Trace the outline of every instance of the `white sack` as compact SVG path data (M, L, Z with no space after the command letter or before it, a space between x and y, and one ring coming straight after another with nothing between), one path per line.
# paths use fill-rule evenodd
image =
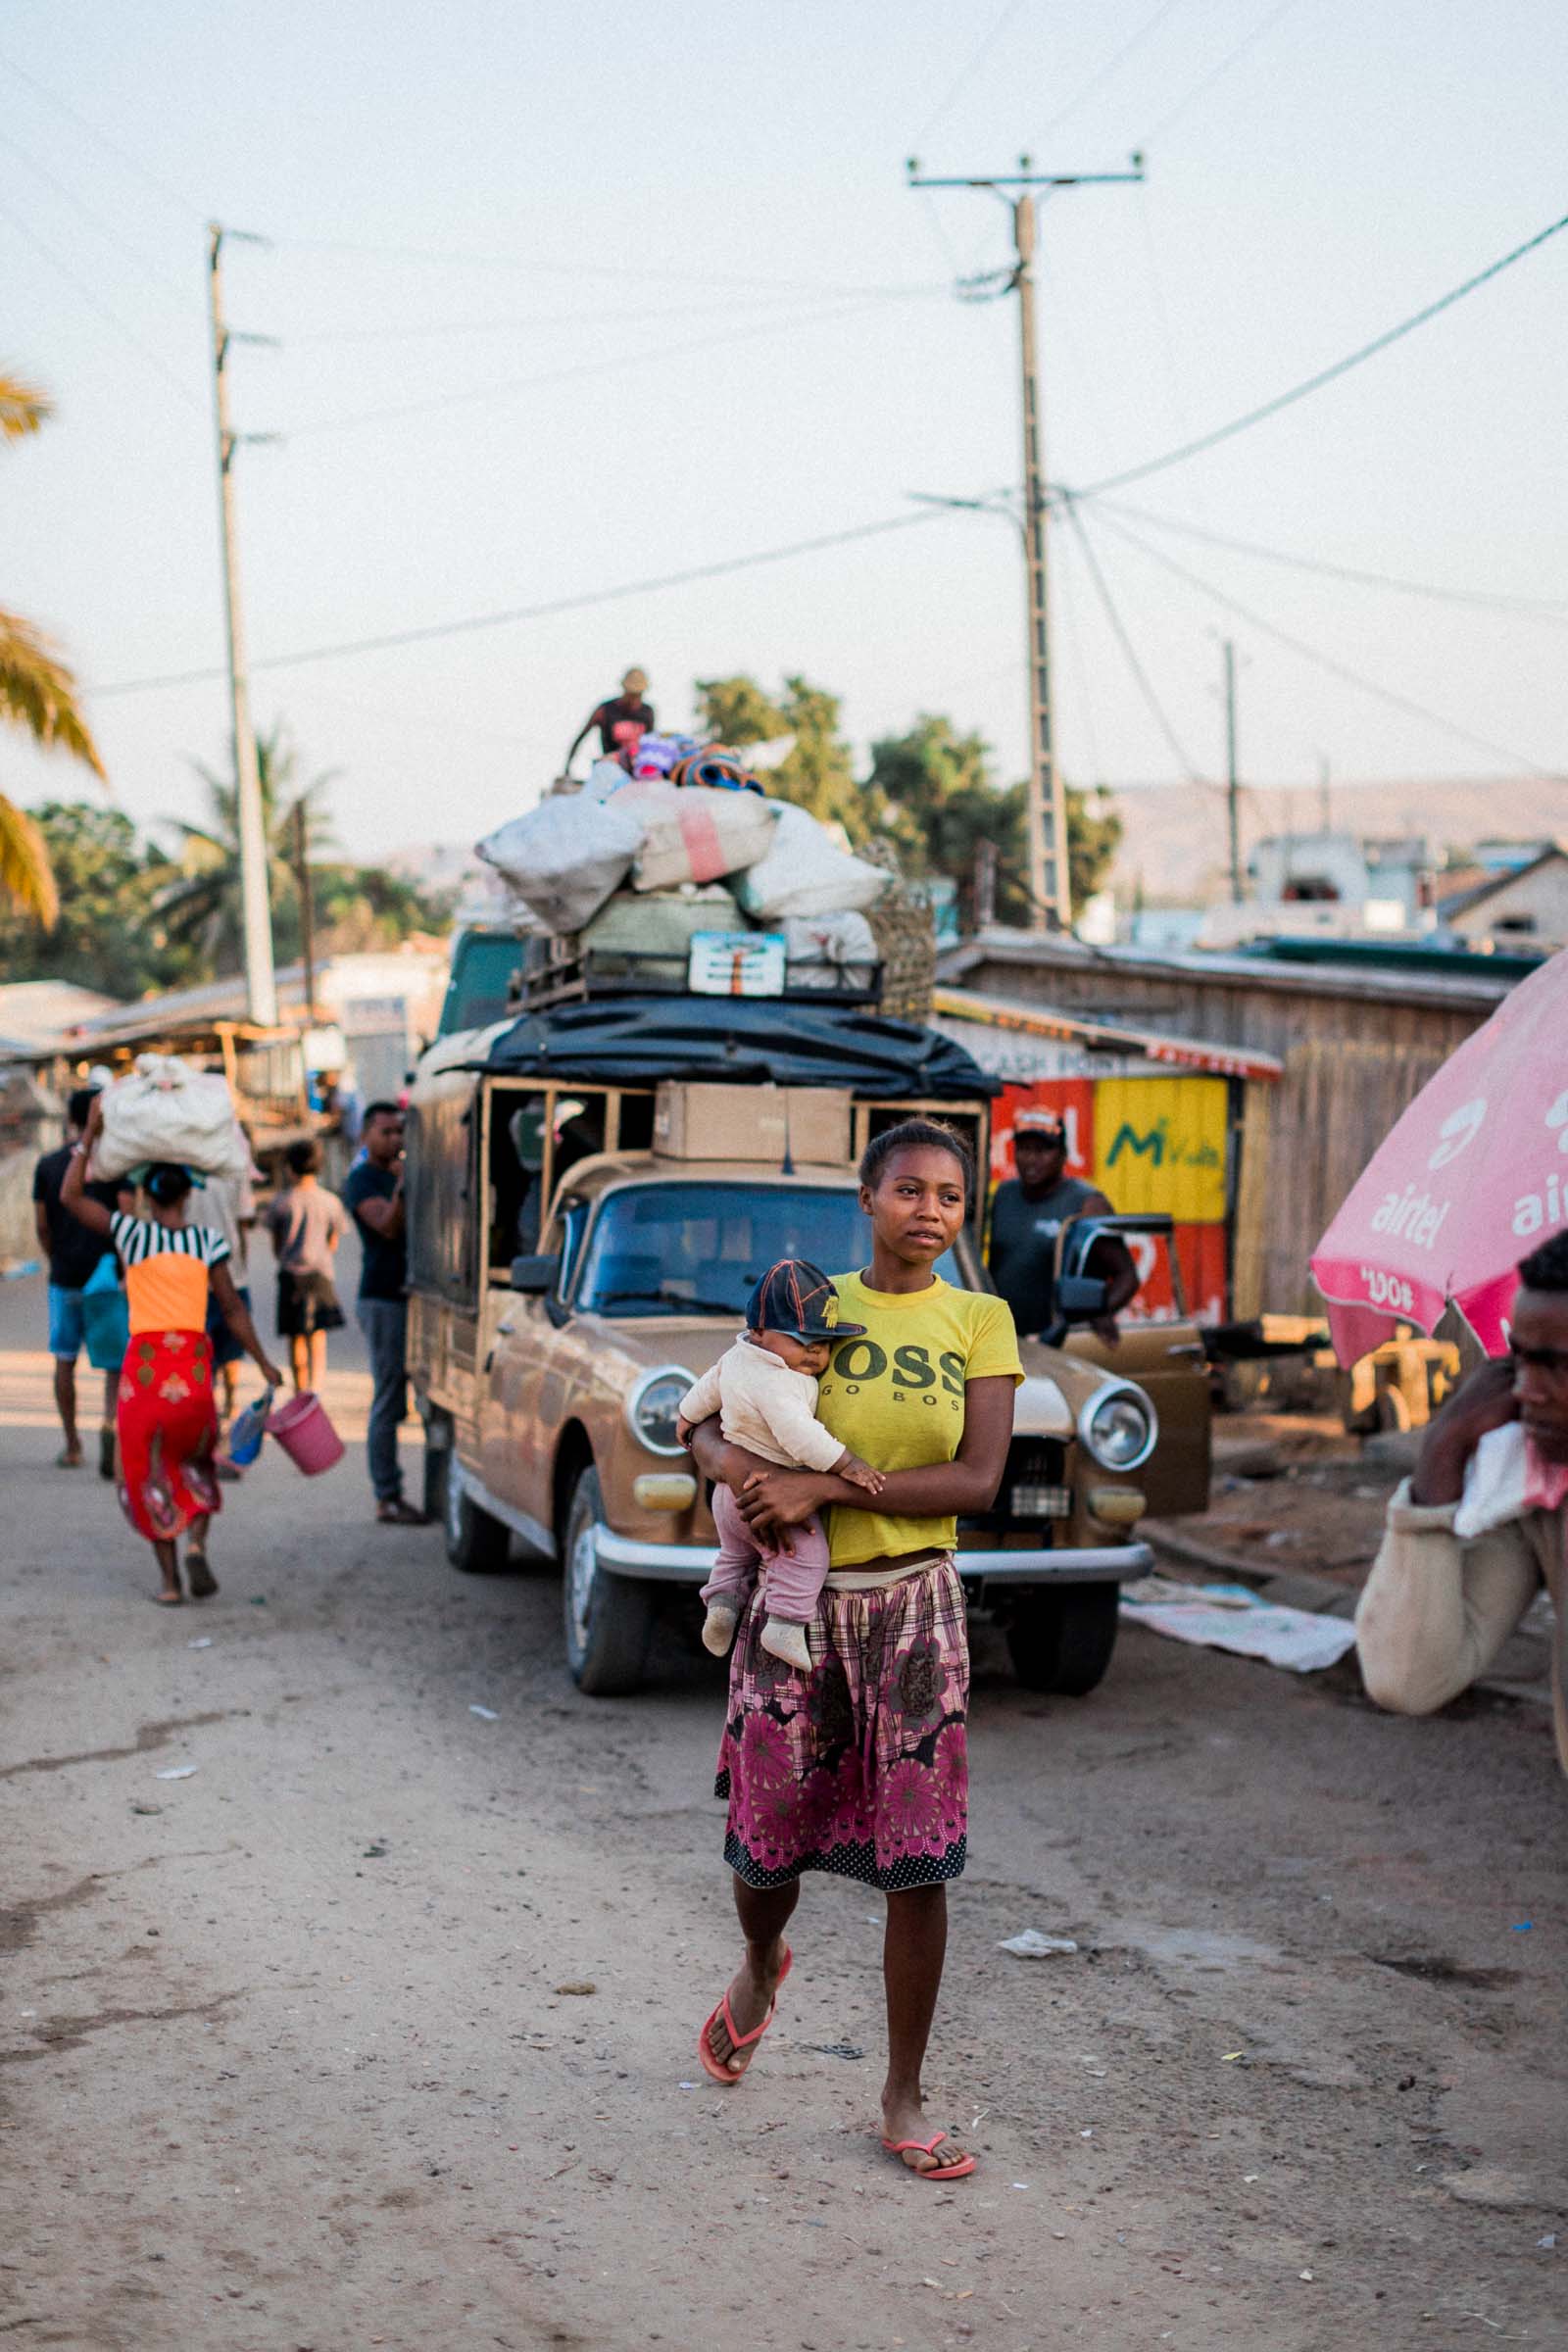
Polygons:
M865 965L876 961L877 952L873 934L864 914L856 910L812 915L791 914L782 920L789 964L823 964L840 967Z
M574 933L589 921L621 883L642 844L642 826L623 806L587 802L581 794L545 800L537 808L506 824L477 845L477 855L498 871L514 894L555 934Z
M737 899L747 913L769 922L792 915L820 915L865 909L881 896L890 878L886 872L839 849L820 822L804 809L781 803L768 852L734 884Z
M235 1108L226 1080L220 1074L196 1071L176 1056L145 1054L137 1057L133 1074L110 1085L102 1094L103 1126L93 1154L92 1176L111 1180L147 1161L172 1161L206 1174L237 1178L248 1174L251 1155L237 1124Z
M593 802L602 802L625 788L632 780L629 772L617 760L605 758L594 760L582 788L582 797Z
M751 865L769 850L779 807L756 794L699 787L679 788L659 779L634 779L607 806L633 814L643 831L643 843L634 867L633 884L638 891L662 890L687 883L708 884Z

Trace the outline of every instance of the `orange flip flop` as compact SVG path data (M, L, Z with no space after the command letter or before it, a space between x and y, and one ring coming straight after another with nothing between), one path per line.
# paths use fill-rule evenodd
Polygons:
M930 2169L905 2166L901 2168L916 2179L927 2181L947 2181L964 2178L976 2172L977 2160L970 2154L952 2166L933 2165ZM915 2151L934 2156L939 2145L950 2137L947 2132L938 2130L928 2141L908 2138L894 2142L884 2138L881 2144L885 2150L901 2159L906 2151Z
M750 2063L737 2072L719 2064L711 2055L709 2046L709 2034L713 2023L722 2017L733 2046L733 2052L738 2053L757 2043L773 2021L777 2000L777 1986L766 2015L760 2025L750 2033L743 2034L734 2027L727 1990L701 2029L697 2047L700 2061L710 2078L726 2086L733 2087L744 2078ZM777 1984L781 1987L792 1968L793 1951L787 1945Z

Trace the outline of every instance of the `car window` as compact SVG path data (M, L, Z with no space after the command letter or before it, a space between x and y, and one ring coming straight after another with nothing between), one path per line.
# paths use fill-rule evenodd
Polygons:
M869 1225L858 1209L857 1190L697 1182L620 1188L604 1199L588 1242L576 1302L578 1307L631 1318L702 1310L740 1316L758 1280L781 1257L803 1257L832 1274L864 1266L870 1255ZM962 1285L962 1274L951 1250L937 1264L943 1279Z

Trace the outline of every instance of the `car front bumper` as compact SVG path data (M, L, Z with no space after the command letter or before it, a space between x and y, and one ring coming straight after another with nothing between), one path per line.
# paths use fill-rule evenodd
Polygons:
M1030 1549L1016 1548L957 1551L954 1556L962 1582L1034 1586L1050 1583L1118 1583L1136 1579L1151 1571L1154 1558L1149 1544L1137 1541L1114 1545ZM608 1573L643 1580L701 1586L711 1574L716 1553L710 1546L668 1544L622 1537L601 1523L596 1532L596 1563Z

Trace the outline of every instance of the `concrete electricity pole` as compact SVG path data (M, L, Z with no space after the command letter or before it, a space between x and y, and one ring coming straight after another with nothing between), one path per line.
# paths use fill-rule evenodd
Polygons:
M226 232L215 222L209 226L209 288L212 330L221 534L241 878L247 1005L250 1019L264 1028L277 1025L277 1007L269 889L268 853L254 729L250 713L246 648L237 553L232 469L234 452L241 440L262 440L271 436L235 434L230 425L228 372L231 346L237 341L268 342L271 338L236 334L226 326L222 306L220 253Z
M1072 920L1064 790L1055 756L1050 660L1046 477L1039 383L1033 264L1038 230L1034 187L1056 188L1143 180L1143 159L1135 154L1129 172L1033 175L1028 155L1019 158L1019 172L986 177L920 177L916 158L906 166L910 187L985 189L1007 205L1012 223L1016 263L1011 270L960 286L959 291L974 297L1015 291L1018 295L1021 357L1026 633L1030 704L1030 768L1027 803L1029 922L1032 930L1070 930Z
M1227 780L1227 802L1230 886L1233 904L1243 904L1244 894L1240 840L1240 790L1237 756L1236 666L1234 642L1227 640L1223 642Z

